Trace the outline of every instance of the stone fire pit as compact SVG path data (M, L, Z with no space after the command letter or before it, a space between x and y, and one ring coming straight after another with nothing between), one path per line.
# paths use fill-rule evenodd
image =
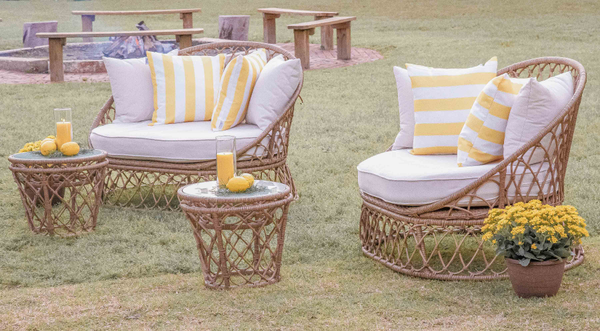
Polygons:
M106 72L102 59L104 49L111 45L113 41L103 41L105 42L82 43L69 43L63 47L64 69L66 73L102 73ZM32 48L26 48L0 51L0 70L5 70L32 73L48 73L48 46L39 46ZM193 46L218 41L221 39L205 38L199 38L192 41ZM160 40L164 44L174 44L175 40Z

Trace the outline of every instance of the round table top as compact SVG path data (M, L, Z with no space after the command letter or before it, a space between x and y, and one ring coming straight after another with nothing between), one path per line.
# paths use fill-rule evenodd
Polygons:
M284 184L276 182L261 180L255 180L254 185L249 189L244 192L232 192L224 188L218 188L216 181L211 181L198 183L185 186L179 189L180 196L204 200L213 201L232 202L242 200L271 200L286 197L291 192L290 187Z
M13 163L29 163L33 164L38 163L50 164L59 163L69 163L84 162L94 160L101 160L105 158L107 154L105 151L94 149L82 149L77 155L71 156L66 156L61 153L56 153L49 156L44 156L38 151L18 153L9 156L9 161Z

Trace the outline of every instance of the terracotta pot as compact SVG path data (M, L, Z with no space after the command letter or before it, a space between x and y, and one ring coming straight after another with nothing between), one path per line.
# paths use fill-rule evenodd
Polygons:
M509 277L512 284L513 289L519 297L525 298L534 297L547 297L556 295L560 287L565 269L566 259L560 260L552 260L541 262L532 262L526 267L521 266L517 260L506 258L505 260L507 264Z

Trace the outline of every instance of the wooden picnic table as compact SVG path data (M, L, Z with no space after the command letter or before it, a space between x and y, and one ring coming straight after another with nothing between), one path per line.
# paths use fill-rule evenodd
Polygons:
M330 17L337 16L339 12L302 10L275 8L261 8L257 10L263 14L263 24L264 42L274 44L276 43L276 19L280 17L282 14L289 15L312 16L317 20L326 19ZM323 25L321 28L321 48L325 50L333 50L333 28L327 25Z
M51 82L60 82L64 81L63 55L63 47L66 43L67 38L91 37L132 36L165 35L175 35L179 43L180 50L192 46L192 35L203 33L205 29L199 28L194 29L160 30L146 30L107 32L72 32L60 33L56 32L52 33L36 33L37 38L49 38L49 66Z
M351 21L357 20L355 16L351 16L349 17L331 17L309 22L288 25L288 29L294 29L294 44L295 56L300 59L304 69L310 69L310 61L309 36L313 34L316 27L329 27L337 30L337 58L341 60L351 60Z
M201 8L192 8L190 9L177 9L155 10L143 10L121 11L72 11L72 15L80 15L82 19L82 32L93 32L93 23L96 15L152 15L175 14L179 14L181 19L183 20L183 29L189 29L193 28L193 13L197 12L201 12ZM84 42L92 42L94 38L88 37L84 38Z

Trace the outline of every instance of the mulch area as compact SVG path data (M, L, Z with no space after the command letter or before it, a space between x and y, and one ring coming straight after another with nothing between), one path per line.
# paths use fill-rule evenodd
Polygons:
M370 49L353 47L351 52L352 60L338 60L336 50L327 51L321 50L319 44L310 44L310 70L345 67L379 60L384 58L379 52ZM50 74L28 73L12 71L0 70L0 84L45 84L50 83ZM108 82L108 77L106 73L92 74L73 74L65 73L65 81L70 82ZM281 47L293 53L294 47L293 43L277 44Z
M0 70L0 84L45 84L50 83L50 74L31 73L33 74L15 71ZM109 82L107 73L89 74L75 74L65 73L65 81L70 82Z
M351 60L337 60L337 47L330 51L320 50L320 44L310 44L310 70L333 68L337 68L351 66L363 63L371 62L382 59L384 57L378 52L371 49L351 47ZM277 44L277 45L294 54L294 43Z

